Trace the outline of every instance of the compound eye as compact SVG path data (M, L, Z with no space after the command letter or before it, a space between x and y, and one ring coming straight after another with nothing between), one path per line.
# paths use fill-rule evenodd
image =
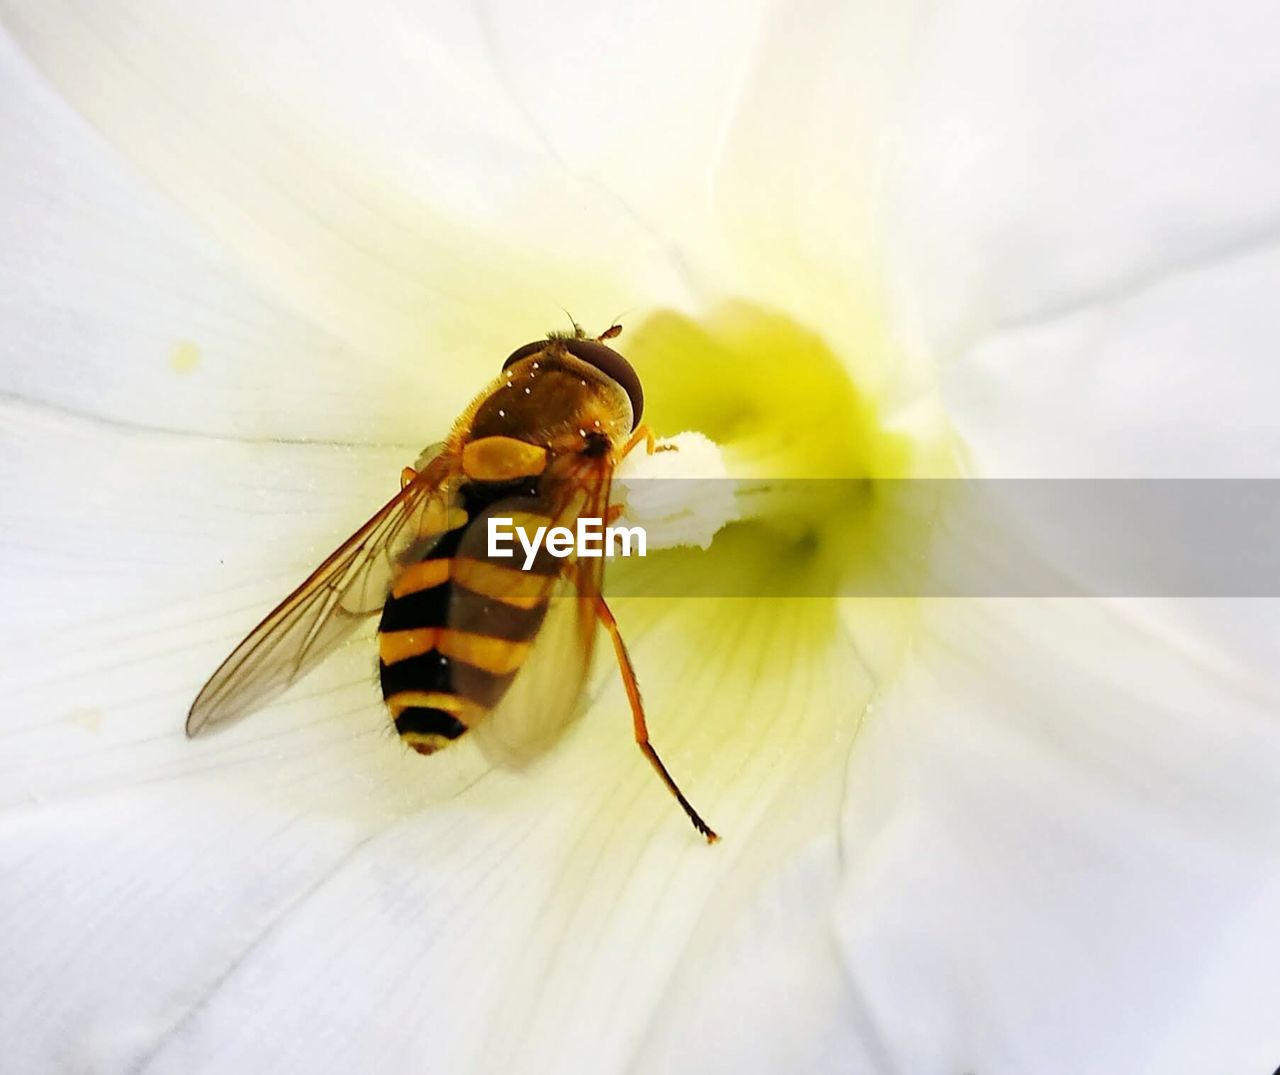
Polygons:
M524 345L511 354L504 363L502 368L505 370L513 364L525 358L538 353L545 349L549 344L547 338Z
M631 365L620 353L597 341L580 339L568 339L563 342L567 350L577 358L596 368L618 384L629 397L633 412L633 430L639 425L643 410L644 398L639 376ZM527 350L523 348L516 355Z

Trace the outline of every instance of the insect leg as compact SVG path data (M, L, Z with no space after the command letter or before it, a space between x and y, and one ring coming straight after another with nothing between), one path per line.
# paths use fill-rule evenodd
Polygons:
M603 597L597 595L596 604L598 617L612 639L623 683L632 711L635 737L637 744L670 791L682 807L697 830L706 837L708 843L715 843L719 837L700 816L683 794L669 773L650 741L642 702L634 669L617 624Z
M402 490L410 484L417 476L417 471L412 467L407 466L402 469L400 480L400 486Z
M650 427L646 425L641 425L635 429L622 449L621 457L625 457L643 441L647 455L652 455L659 451L677 451L678 447L673 444L666 444L659 447L656 443L656 436Z

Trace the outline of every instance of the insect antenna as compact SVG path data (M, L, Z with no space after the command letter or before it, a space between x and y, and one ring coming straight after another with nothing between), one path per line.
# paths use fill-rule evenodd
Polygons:
M621 334L623 330L622 323L634 311L634 307L625 309L611 319L608 328L596 338L596 342L603 342L607 340L615 338Z
M562 311L569 320L573 328L573 338L578 339L582 339L586 338L585 332L579 324L572 316L566 308L560 307Z

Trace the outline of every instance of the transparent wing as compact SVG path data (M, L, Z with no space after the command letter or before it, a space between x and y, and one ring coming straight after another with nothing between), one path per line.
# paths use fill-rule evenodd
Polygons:
M487 756L498 763L517 767L528 763L551 747L580 713L583 688L590 672L597 632L596 600L603 575L603 558L570 558L558 562L560 570L539 582L522 572L521 596L530 601L546 597L547 610L528 655L512 683L496 706L475 724L472 734ZM579 515L600 518L606 513L611 471L605 461L577 460L564 476L552 476L557 491L551 495L551 524L573 528ZM471 544L486 534L485 516L505 516L530 508L527 501L507 501L494 506L469 526L458 556L481 555ZM462 602L451 608L450 626L462 631L485 632L484 611L472 603Z
M227 724L261 707L310 671L362 622L382 608L392 579L409 554L421 557L449 527L454 470L451 458L438 454L391 500L316 569L313 574L261 621L216 670L192 704L185 727L189 737L209 727Z

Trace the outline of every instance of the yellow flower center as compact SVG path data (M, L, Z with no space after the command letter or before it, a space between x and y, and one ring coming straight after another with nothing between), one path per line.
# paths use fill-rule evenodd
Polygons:
M731 475L739 484L740 521L721 531L709 552L684 548L657 553L670 593L724 596L833 596L852 592L903 593L912 587L903 573L927 550L932 516L915 504L910 478L954 476L958 471L955 441L929 386L904 386L882 333L868 329L862 339L846 341L841 355L819 334L781 313L742 303L725 304L701 322L675 312L658 312L629 336L628 353L643 376L650 404L646 408L663 433L696 428L721 446ZM636 567L617 581L629 584L619 592L644 593L643 576Z

